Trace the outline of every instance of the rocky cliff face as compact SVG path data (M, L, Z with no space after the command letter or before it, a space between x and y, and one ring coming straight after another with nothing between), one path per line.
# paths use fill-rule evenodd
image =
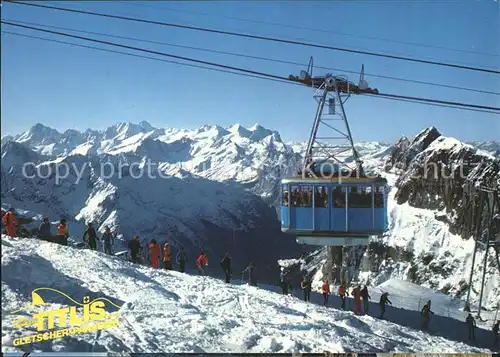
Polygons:
M397 191L395 197L398 204L408 203L414 207L438 210L437 218L448 223L451 233L460 235L464 238L469 238L476 230L478 221L471 214L480 204L480 199L474 187L487 187L493 190L500 190L500 159L492 156L479 154L475 148L451 138L440 136L436 130L432 128L423 132L415 139L422 143L418 146L412 143L407 151L405 165L407 169L402 172L395 184ZM483 210L484 215L481 225L485 225L488 214L487 209Z
M464 298L469 285L469 277L472 261L473 241L479 221L483 227L491 217L487 202L493 202L495 193L490 193L483 202L483 212L480 221L471 214L480 204L476 188L480 186L500 190L500 158L480 151L470 145L442 136L436 128L432 127L421 132L411 141L404 136L392 147L383 164L384 174L392 184L389 200L389 230L385 236L371 243L364 255L362 272L353 276L348 262L355 253L353 248L329 247L324 249L325 261L316 269L318 278L326 278L331 281L352 280L377 285L390 278L405 279L444 292L458 298ZM500 272L495 254L491 249L487 261L486 290L483 305L494 309L500 289ZM475 263L478 267L472 281L472 299L477 302L481 284L482 264L485 249L480 249ZM492 239L499 236L500 227L490 232ZM500 217L500 206L496 210Z

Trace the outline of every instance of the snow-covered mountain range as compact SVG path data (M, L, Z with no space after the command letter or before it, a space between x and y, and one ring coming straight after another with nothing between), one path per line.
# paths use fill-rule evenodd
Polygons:
M171 240L175 246L184 245L193 257L201 247L208 250L213 257L230 250L241 268L252 259L267 273L261 275L277 277L275 260L285 257L293 258L301 254L303 248L296 245L293 238L281 233L276 208L280 178L296 173L305 143L286 143L277 132L258 125L247 128L237 125L226 128L207 125L195 130L165 129L155 128L145 121L138 124L120 123L102 131L90 130L83 132L68 130L62 133L37 123L28 132L2 138L1 192L3 205L11 205L30 214L48 215L53 222L64 216L70 218L70 233L80 237L84 221L94 221L102 231L105 224L116 227L126 241L135 233L145 239ZM403 137L398 143L362 142L356 144L367 171L379 171L392 183L390 214L391 229L379 244L380 252L364 255L369 272L359 277L379 283L390 278L406 278L463 298L463 282L467 277L471 262L472 242L463 230L463 212L467 209L461 189L449 190L450 185L460 187L462 182L445 183L441 178L420 180L409 174L421 169L422 162L433 160L443 166L479 157L484 158L487 165L474 174L493 182L499 174L495 159L500 151L500 142L466 144L443 136L434 128L428 128L412 140ZM487 308L491 308L500 291L500 280L492 258L488 266ZM322 276L332 274L335 253L323 250L313 270ZM57 167L63 175L69 170L66 178L59 178L54 174ZM44 179L39 176L49 171L53 174ZM478 296L476 280L472 297ZM34 163L23 172L23 167L27 162Z

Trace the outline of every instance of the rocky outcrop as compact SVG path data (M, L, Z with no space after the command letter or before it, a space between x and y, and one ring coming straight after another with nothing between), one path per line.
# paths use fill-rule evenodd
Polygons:
M370 243L366 253L363 277L358 282L379 284L390 278L405 279L431 288L461 299L465 298L468 289L473 242L469 238L475 235L480 221L482 231L491 217L487 202L491 203L495 197L493 192L484 200L481 221L472 215L480 203L477 187L488 187L493 190L500 190L500 158L454 139L442 136L436 128L432 127L421 132L411 141L404 137L394 144L384 164L388 175L397 178L390 194L398 205L390 209L390 227L386 235ZM346 261L353 248L327 247L327 260L320 268L325 279L338 282L345 279ZM486 283L489 287L483 306L494 306L499 289L498 260L490 250L487 261ZM471 299L477 303L482 277L477 272L472 281ZM500 238L500 203L495 210L499 213L498 224L495 219L490 236ZM481 248L476 261L483 261L485 251Z
M477 222L471 214L479 204L479 197L474 187L485 187L500 190L500 159L480 154L471 146L462 143L454 139L441 136L435 140L425 149L415 156L408 168L396 181L397 192L395 197L398 204L408 202L411 206L441 211L435 218L449 223L451 232L467 238L476 230Z

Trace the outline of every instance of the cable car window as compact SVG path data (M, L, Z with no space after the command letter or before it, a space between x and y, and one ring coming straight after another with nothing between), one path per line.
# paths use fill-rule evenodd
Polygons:
M312 187L310 186L293 186L291 187L292 197L292 206L297 207L311 207L312 205Z
M355 187L357 186L352 186L348 196L349 208L372 208L372 197L371 192L367 194L367 187L365 186Z
M282 206L284 206L288 207L289 205L289 197L288 186L286 185L282 185Z
M376 186L374 196L374 207L377 208L383 208L384 206L384 186Z
M315 189L315 207L321 208L325 208L328 207L328 195L327 188L324 186L316 186Z
M334 208L345 208L346 206L346 187L342 186L342 187L337 186L332 189L332 203Z

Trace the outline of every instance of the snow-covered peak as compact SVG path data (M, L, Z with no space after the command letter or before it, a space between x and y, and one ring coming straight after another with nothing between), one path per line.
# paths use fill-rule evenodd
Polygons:
M234 124L229 127L228 130L229 131L235 135L237 135L243 138L249 138L251 137L253 133L252 132L241 125L239 124Z
M280 134L276 131L271 130L264 127L257 123L247 129L252 133L251 139L259 141L262 140L267 137L270 136L274 137L277 141L282 141L281 138Z
M45 126L40 123L37 123L27 132L20 135L15 138L16 141L30 145L37 145L50 144L59 141L61 137L61 133L60 133L55 129Z

